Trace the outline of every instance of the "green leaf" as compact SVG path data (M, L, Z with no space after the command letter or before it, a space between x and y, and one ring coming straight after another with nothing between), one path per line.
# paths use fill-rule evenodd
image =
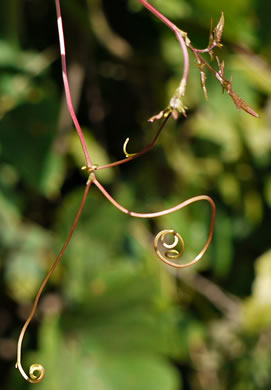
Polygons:
M244 322L245 328L249 330L257 333L263 329L270 327L271 321L271 296L270 292L271 274L271 250L269 250L266 252L256 260L256 277L253 284L253 288L252 295L246 301L244 307Z
M41 192L46 193L51 192L45 187L51 185L45 178L48 174L48 160L50 160L51 150L56 131L56 122L58 110L58 104L55 99L51 98L39 102L36 104L25 104L18 107L5 116L0 123L0 139L1 155L2 159L12 164L21 177L26 181L29 186Z
M46 231L34 225L22 227L17 230L16 245L16 249L10 252L7 258L7 264L5 270L5 279L9 295L18 302L29 302L35 296L40 285L50 264L51 256L49 256L50 244L50 237Z
M73 334L67 335L64 339L59 326L59 319L56 317L49 317L44 321L41 331L41 353L37 356L32 356L33 361L40 361L46 368L47 375L44 381L40 385L41 389L53 388L69 390L94 387L98 390L100 389L113 390L173 390L180 389L180 378L176 371L162 356L156 355L150 352L142 354L135 349L129 353L122 353L117 350L109 352L105 348L97 345L100 339L96 339L93 345L91 341L91 328L88 335L81 336L75 327ZM111 332L111 337L117 340L121 340L121 334L117 333L113 329Z

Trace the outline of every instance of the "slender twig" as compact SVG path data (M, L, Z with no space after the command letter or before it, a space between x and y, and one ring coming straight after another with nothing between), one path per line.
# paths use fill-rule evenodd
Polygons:
M216 72L213 68L199 53L200 51L201 53L203 52L196 49L190 44L188 47L189 47L199 62L204 64L213 74L217 79L218 72Z
M172 30L175 34L181 46L184 58L184 68L183 75L179 88L181 91L182 96L184 95L185 89L187 82L188 79L190 66L189 65L189 56L186 44L184 37L188 36L181 30L178 27L162 14L147 1L145 0L138 0L139 2L159 19Z
M217 44L215 41L212 45L204 49L197 49L193 47L193 51L199 53L210 53L217 45ZM192 46L190 45L187 47L192 48Z
M173 23L156 9L156 8L151 5L148 1L144 0L138 0L140 3L152 13L165 24L173 31L175 32L177 28L175 24Z
M141 151L132 155L131 156L121 160L111 163L105 165L101 165L97 166L95 170L100 170L108 168L116 167L117 166L131 161L141 156L146 153L151 149L153 148L157 141L170 116L169 114L169 116L165 118L158 130L152 142L148 145Z
M62 69L63 82L65 91L68 109L75 126L78 133L87 164L89 166L91 166L91 162L89 154L82 130L74 110L71 95L68 78L67 72L66 57L65 43L63 29L62 17L60 5L60 0L55 0L57 13L57 22L59 38Z
M139 213L131 211L124 207L115 200L106 190L96 178L94 178L93 182L97 187L110 202L118 209L122 212L129 215L133 217L146 219L159 217L173 213L199 201L206 201L210 204L212 212L210 226L207 240L202 249L199 253L193 260L188 263L184 264L176 264L169 260L171 257L168 259L164 257L159 255L159 254L155 247L156 252L161 260L167 264L176 268L182 268L190 266L194 264L200 260L207 250L212 240L214 229L215 220L216 212L216 207L214 201L209 196L205 195L201 195L193 197L171 208L157 212L149 213ZM175 231L167 230L165 234L169 233L174 235L176 238ZM181 239L182 242L182 238L178 235Z
M72 226L70 231L62 248L60 252L41 285L35 299L31 312L28 317L22 329L18 340L17 349L17 361L16 366L19 370L24 378L29 382L33 383L37 383L41 381L43 377L36 379L30 376L30 379L25 372L22 366L21 361L21 354L22 344L24 337L26 331L36 312L39 301L42 293L45 287L57 266L61 260L72 237L81 215L92 183L93 182L89 181L86 186L81 203L78 210Z

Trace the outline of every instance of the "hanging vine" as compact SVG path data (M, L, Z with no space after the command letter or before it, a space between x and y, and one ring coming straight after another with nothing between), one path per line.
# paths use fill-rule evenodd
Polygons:
M127 138L123 146L125 158L106 165L99 165L93 164L85 141L84 135L74 110L71 95L69 82L67 74L65 42L60 4L60 0L55 0L57 15L57 20L62 68L63 83L69 112L72 119L80 140L85 159L85 164L82 168L88 176L82 200L70 231L59 254L40 287L35 299L32 309L20 333L17 346L17 361L16 366L24 378L31 383L39 383L45 378L45 368L40 364L32 364L27 375L22 366L22 345L25 334L36 312L41 295L54 271L61 260L65 252L80 218L92 184L96 186L112 205L122 212L136 218L155 218L176 212L196 202L207 201L211 208L211 219L208 236L205 244L195 258L185 263L176 262L184 252L184 240L179 233L171 229L166 229L159 232L154 239L154 249L159 259L171 267L180 268L188 267L199 261L207 250L212 240L214 229L216 208L213 200L207 195L201 195L193 197L169 209L150 213L140 213L128 210L120 204L109 194L96 177L96 172L103 169L115 167L140 157L154 147L161 133L170 117L176 120L180 114L186 116L187 108L183 102L189 75L190 66L188 48L195 57L200 73L201 82L204 94L207 100L208 96L206 85L206 69L210 71L229 95L239 110L243 110L255 117L259 117L257 113L233 91L232 83L224 77L224 62L214 55L214 49L222 47L221 40L224 27L224 13L215 28L211 27L209 46L205 49L197 49L193 47L187 33L180 29L157 10L146 0L137 0L173 31L180 45L184 59L184 69L180 83L174 95L170 100L168 107L150 118L148 122L154 122L163 119L152 142L139 152L135 153L127 153L127 146L130 138ZM214 69L200 54L208 53L212 61L216 57L218 70Z

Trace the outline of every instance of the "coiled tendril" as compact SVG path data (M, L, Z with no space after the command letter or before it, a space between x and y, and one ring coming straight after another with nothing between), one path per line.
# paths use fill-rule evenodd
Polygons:
M32 364L29 369L29 376L27 375L22 366L21 361L21 355L22 345L25 333L34 316L36 312L39 301L42 293L49 280L63 256L68 245L72 237L74 231L77 225L79 220L92 183L92 181L88 180L83 196L81 203L74 220L73 224L64 244L60 252L41 285L38 291L31 311L22 329L18 340L17 347L17 361L15 366L20 372L24 379L31 383L40 383L44 379L45 375L45 368L41 364L37 363Z
M21 361L21 352L22 344L24 336L29 324L31 321L36 311L38 302L42 291L45 284L43 283L38 293L31 312L20 334L17 346L17 361L15 366L20 372L24 379L31 383L39 383L44 379L45 375L45 368L41 364L37 363L32 364L29 369L29 376L27 375L22 366ZM45 280L48 281L48 275Z
M31 365L29 369L29 376L26 374L21 365L17 361L16 366L16 368L18 368L24 378L29 382L35 384L39 383L44 379L45 375L45 367L40 364L36 363Z
M17 361L15 366L20 372L24 379L31 383L36 384L34 383L39 383L44 379L45 375L45 370L44 366L38 363L32 364L29 369L29 376L27 375L22 366L21 361L21 354L22 344L24 337L26 331L36 311L40 296L47 282L53 271L51 270L48 274L41 286L36 297L33 307L29 316L22 329L18 340L17 349Z
M214 201L208 196L204 195L202 195L192 198L191 198L179 205L172 209L168 210L168 213L170 213L180 209L198 201L205 200L210 204L212 212L210 226L207 240L205 244L202 249L196 257L189 262L181 264L171 260L180 259L184 252L184 242L183 238L179 233L174 230L169 229L160 231L156 236L154 240L154 248L157 255L161 261L172 267L177 268L185 268L190 266L194 264L200 260L207 250L211 242L213 234L215 221L216 209ZM169 237L173 238L173 243L168 243Z
M181 257L184 251L184 241L181 235L174 230L170 229L160 231L156 236L154 240L154 248L156 253L160 260L161 260L168 265L177 268L183 268L191 266L200 260L207 250L212 240L214 229L216 210L215 202L207 195L201 195L193 197L183 202L172 208L157 212L151 213L138 213L127 209L121 205L110 195L96 178L94 178L93 182L108 200L118 209L124 213L133 217L145 219L148 218L156 218L173 213L199 201L207 201L211 207L211 219L208 236L207 240L202 249L196 257L187 263L179 264L172 261ZM173 239L173 242L169 244L168 239L170 235ZM180 250L177 245L181 246Z
M180 265L172 262L171 260L175 260L181 257L184 251L184 241L182 236L178 233L176 231L167 229L168 230L163 230L158 233L155 238L154 243L154 248L158 257L164 262L169 265L175 267ZM170 245L167 241L167 236L171 236L172 239L173 237L173 241ZM190 266L189 264L185 264L180 267ZM181 248L177 249L179 244L181 244Z

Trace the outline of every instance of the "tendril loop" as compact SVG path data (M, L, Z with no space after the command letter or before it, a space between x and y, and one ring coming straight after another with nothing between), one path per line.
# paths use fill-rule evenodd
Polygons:
M48 280L48 275L38 293L31 312L24 326L21 331L18 342L17 347L17 359L16 366L14 366L18 369L25 380L31 383L39 383L44 379L45 375L45 370L44 366L38 363L35 363L30 366L29 371L29 376L27 375L22 366L21 361L21 352L23 339L26 331L36 311L36 310L40 295L44 287Z
M44 366L38 363L35 363L30 366L29 371L29 376L26 374L21 364L21 362L19 359L16 364L16 368L18 368L23 377L30 383L37 384L35 383L39 383L44 379L45 375L45 370Z
M123 146L123 151L127 159L128 158L136 155L138 153L128 153L127 150L127 146L129 142L130 138L126 138L126 139Z
M45 367L40 364L39 364L36 363L31 365L29 371L29 375L32 381L34 381L34 383L38 383L42 381L45 376Z
M184 264L180 265L170 260L175 260L180 258L184 251L184 241L181 235L175 231L166 229L168 230L163 230L158 233L155 238L154 243L154 248L157 255L162 261L171 266L176 267L184 267L190 265ZM168 237L173 238L173 243L168 243ZM180 243L180 249L177 248Z
M31 365L29 371L29 377L26 373L23 368L21 363L22 347L23 340L28 327L32 320L36 312L39 301L42 293L50 278L54 272L57 266L61 260L70 241L72 237L74 231L77 225L79 220L91 186L93 181L89 181L86 186L82 200L70 231L62 248L60 252L41 285L38 291L31 311L20 333L17 345L17 359L16 368L18 369L25 380L31 383L40 383L44 379L45 375L45 368L40 364L36 363Z
M210 245L213 236L216 212L216 207L214 201L207 195L201 195L190 198L174 207L159 212L149 213L138 213L127 209L117 202L106 190L96 178L94 178L93 182L105 197L117 208L124 213L133 217L146 219L147 218L156 218L173 213L199 201L207 201L211 207L211 218L208 235L207 239L203 247L196 257L189 262L188 263L180 264L170 261L180 258L184 251L184 241L181 235L174 230L164 230L157 234L154 241L154 248L157 255L164 263L175 268L184 268L193 265L201 259ZM169 236L174 240L169 243ZM177 249L180 243L181 248Z

